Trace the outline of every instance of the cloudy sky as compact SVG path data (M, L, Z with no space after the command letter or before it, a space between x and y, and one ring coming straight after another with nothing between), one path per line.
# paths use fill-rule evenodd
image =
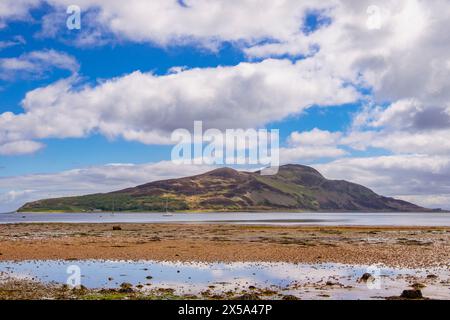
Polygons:
M281 162L311 164L329 178L344 179L363 184L384 195L393 196L430 207L450 208L450 34L448 30L450 18L449 0L371 0L259 0L219 1L201 0L0 0L0 212L13 210L27 201L43 198L114 190L158 179L190 175L208 170L208 166L176 166L170 162L172 131L178 128L192 128L194 120L202 120L206 128L275 128L280 130ZM74 4L81 8L81 29L67 29L67 7Z

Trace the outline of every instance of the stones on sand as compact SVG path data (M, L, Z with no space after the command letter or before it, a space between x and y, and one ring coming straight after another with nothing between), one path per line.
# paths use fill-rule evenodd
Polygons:
M411 290L403 290L403 291L400 297L406 299L422 299L423 297L421 290L417 289L413 289Z
M124 282L120 286L119 292L122 293L130 293L134 292L132 284Z
M365 273L360 277L359 282L363 282L365 283L370 281L374 281L376 279L369 273Z
M237 296L237 300L261 300L259 296L257 294L253 293L244 293L244 294L238 297Z

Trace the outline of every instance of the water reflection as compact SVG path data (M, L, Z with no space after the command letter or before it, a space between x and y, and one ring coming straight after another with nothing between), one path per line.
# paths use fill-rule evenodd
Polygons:
M417 213L360 213L354 212L326 213L322 212L288 213L279 212L247 213L177 213L170 216L164 216L158 213L58 213L38 213L26 214L18 213L0 214L0 224L11 223L44 223L49 222L72 223L223 223L269 225L314 225L335 226L339 225L384 226L450 226L450 214L437 212Z
M179 294L193 293L197 294L206 289L222 294L228 290L236 291L245 290L252 286L271 289L284 294L293 294L305 299L315 299L326 296L335 299L367 299L398 295L411 284L418 281L425 283L427 287L423 289L424 295L431 298L450 299L450 271L442 269L400 269L377 266L379 281L379 286L372 288L365 283L358 282L359 278L368 270L369 266L355 266L329 263L321 264L266 263L256 262L216 263L192 263L145 261L115 261L84 260L80 261L42 261L0 262L0 268L3 278L12 276L46 282L66 283L68 277L67 268L71 265L79 265L81 272L81 283L88 288L115 288L124 282L143 285L143 291L147 288L173 288ZM439 280L431 280L426 277L432 272L439 276Z

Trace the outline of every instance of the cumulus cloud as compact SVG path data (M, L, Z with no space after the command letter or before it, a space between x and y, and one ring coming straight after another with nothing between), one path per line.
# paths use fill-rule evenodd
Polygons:
M43 148L43 144L34 141L20 140L21 141L16 141L5 143L1 145L0 146L0 155L17 155L33 153Z
M311 7L322 7L322 5L310 0L300 1L285 1L281 0L269 1L261 1L245 0L237 2L227 1L191 0L185 2L158 0L153 1L139 0L129 0L125 6L122 1L96 0L80 0L76 3L87 10L95 9L98 13L95 19L101 28L105 28L117 37L140 42L150 42L165 46L177 44L196 43L212 48L225 41L252 43L269 38L274 39L286 38L290 36L302 27L303 18L307 9ZM47 2L57 7L73 4L70 0L47 0Z
M371 89L373 99L377 102L395 101L414 98L427 103L426 107L436 107L450 99L450 64L449 60L450 44L449 32L445 32L450 16L450 7L447 1L440 0L429 2L417 0L377 1L374 12L367 10L374 5L373 1L362 1L333 1L334 5L321 13L330 19L331 23L325 25L306 36L299 32L283 40L256 45L246 48L247 55L259 57L312 54L308 48L314 48L314 60L332 73L350 79L353 83ZM368 24L374 13L379 17L379 26L375 29Z
M351 132L340 142L358 150L365 150L370 147L383 149L396 153L400 153L411 154L418 153L433 155L450 155L450 143L447 137L450 135L450 129L445 130L435 130L424 132L417 132L413 133L405 131L361 131Z
M244 0L238 2L230 1L189 0L185 1L148 0L128 0L125 6L122 0L78 0L76 4L83 9L83 20L88 19L86 26L94 33L98 32L111 33L117 38L141 42L150 42L164 46L179 44L194 43L213 48L225 41L238 43L253 44L268 39L288 39L304 28L305 17L309 11L326 9L335 4L335 0L320 2L309 0L298 1L294 0L267 0L262 1ZM28 14L30 9L45 4L53 7L53 11L47 14L44 20L42 33L49 36L57 34L56 26L51 20L60 20L68 5L74 5L72 0L3 0L0 6L0 18L4 21L22 18ZM96 28L91 27L95 24Z
M308 145L306 146L300 146L288 148L280 148L280 161L285 164L289 163L298 162L309 162L313 160L321 159L334 158L338 158L343 156L347 154L347 152L339 147L331 146L320 146Z
M177 128L191 129L195 120L202 120L205 128L248 128L261 126L272 121L280 120L292 114L296 114L313 105L336 105L348 103L358 99L359 95L353 87L346 85L345 80L332 76L307 59L295 62L269 59L256 63L241 63L236 66L184 70L161 76L137 71L131 74L106 81L95 86L86 86L78 88L71 78L28 92L22 103L25 113L20 114L4 113L0 115L0 143L21 140L49 138L84 137L93 132L98 132L110 138L120 138L149 144L170 143L170 133Z
M108 30L120 38L136 41L148 41L160 44L208 42L219 43L225 41L244 42L243 49L251 57L263 58L268 56L303 55L309 56L306 62L298 63L309 67L294 70L304 75L309 72L314 82L310 87L321 85L315 78L324 75L329 78L344 80L349 83L370 88L376 101L407 101L413 99L423 104L421 113L417 113L417 125L423 127L437 125L446 126L442 104L450 99L450 61L448 57L450 50L449 34L444 32L450 15L450 8L445 0L437 0L432 3L416 0L378 1L374 11L367 12L372 5L370 1L345 1L333 0L317 2L309 1L242 1L238 4L226 1L220 3L202 0L180 2L132 0L124 7L121 1L81 0L78 4L91 15L93 10L98 16L94 19L103 29L97 32ZM115 123L102 123L101 133L109 131L110 136L122 136L127 139L151 143L161 140L161 131L158 127L151 132L145 128L134 128ZM305 23L307 15L316 14L327 23L306 32ZM62 7L71 4L69 0L46 1L60 11ZM127 79L138 78L137 73L121 79L109 81L119 87ZM376 29L367 24L374 14L378 15L380 25ZM192 72L178 72L181 78L187 78ZM172 109L178 110L176 102L171 102ZM237 90L226 86L225 92ZM253 104L261 103L260 99L256 99ZM186 102L183 95L179 102ZM257 125L266 122L256 120ZM98 92L103 85L95 88ZM201 73L214 73L210 70ZM219 68L217 74L225 69Z
M315 128L310 131L306 131L300 132L296 131L291 133L287 140L288 144L288 147L280 148L280 161L283 163L289 163L303 161L310 161L320 159L341 157L347 154L346 151L338 146L341 135L341 132L331 132L326 130L322 130Z
M53 69L61 69L70 71L72 73L76 73L79 68L79 64L75 58L65 53L52 50L44 50L40 51L34 51L25 53L17 57L3 58L0 59L0 80L11 80L27 78L39 78L44 76L45 74Z
M74 169L57 173L49 174L37 174L9 177L0 177L0 212L7 212L15 210L26 202L52 197L71 196L102 192L108 192L131 187L153 181L194 175L202 173L211 169L213 167L198 165L176 165L169 161L145 164L110 164L79 169Z
M341 140L342 144L347 145L355 149L361 150L365 150L370 147L385 149L397 153L415 153L419 152L423 154L437 155L450 154L450 143L447 138L450 133L450 109L448 104L444 104L437 106L430 106L416 99L405 99L394 102L386 107L374 106L366 106L362 111L355 115L352 127Z
M421 101L415 98L410 98L396 101L386 107L374 106L366 106L361 112L356 115L354 126L372 128L383 128L389 130L422 131L447 128L450 126L450 105L448 102L435 106L428 105Z
M9 204L13 203L18 199L27 197L28 194L35 192L35 190L21 190L19 191L13 190L2 193L0 193L0 203L1 203L8 205L4 207L8 208ZM8 212L4 210L0 209L0 212ZM5 209L7 210L9 210L9 209Z
M112 33L116 38L140 42L150 42L164 46L176 44L202 44L212 48L226 41L230 41L243 48L249 57L265 58L271 56L315 56L315 60L330 72L340 77L351 78L355 82L372 88L376 99L393 101L414 96L433 104L449 98L449 82L450 62L448 56L450 48L450 35L446 32L450 11L447 0L436 0L431 3L419 0L382 0L375 3L376 11L367 11L375 4L369 0L354 1L340 0L314 1L310 0L224 1L192 0L183 2L159 0L129 0L125 6L122 1L98 0L79 0L77 4L82 8L91 35L83 34L85 44L95 44L101 37L100 33ZM54 15L63 13L72 0L21 0L15 9L3 9L3 16L21 16L26 9L40 3L46 3L54 7ZM310 30L304 30L310 14L317 15L328 22ZM379 26L375 28L368 23L372 19L379 20ZM91 28L96 23L99 28ZM20 14L9 12L17 10ZM50 36L56 32L47 32Z
M299 145L335 145L341 136L341 132L331 132L326 130L322 130L317 128L315 128L310 131L299 132L297 131L291 133L288 139L289 143L294 146Z
M39 6L42 2L42 0L2 0L0 3L0 28L5 27L9 20L24 20L31 19L29 12L32 8Z
M418 0L382 0L375 3L375 10L367 11L374 4L371 0L285 1L228 1L214 2L205 0L167 1L129 0L125 6L122 1L82 0L77 2L98 24L83 35L84 45L92 45L109 32L117 39L154 43L161 46L196 44L214 49L227 40L239 46L254 63L242 63L237 66L187 70L178 68L164 76L137 72L92 86L79 87L71 78L28 93L22 103L25 112L21 114L4 113L0 115L0 145L22 141L32 141L50 137L84 137L95 131L111 138L119 137L145 143L168 143L168 133L175 128L190 128L194 120L204 120L205 126L218 128L257 127L299 112L314 104L325 105L341 104L359 99L352 87L367 89L370 104L355 116L352 126L348 132L335 133L316 131L291 134L289 147L281 150L285 161L345 156L343 146L359 150L380 148L396 154L388 157L339 159L321 167L331 174L345 178L349 175L383 193L383 187L392 195L419 199L422 204L443 202L449 193L446 187L446 158L450 153L450 144L447 138L450 132L449 104L450 98L450 33L446 32L450 15L450 7L447 0L424 1ZM28 9L45 1L31 0L13 1L7 0L0 3L0 25L9 19L26 19ZM305 30L305 20L310 13L320 16L318 20L327 22L319 27ZM59 11L72 2L68 0L45 0ZM9 61L9 68L28 68L26 59ZM287 57L308 57L297 62L269 59ZM55 34L51 27L43 25L48 37ZM437 175L432 171L437 164L441 170ZM369 25L372 18L379 21L379 25Z

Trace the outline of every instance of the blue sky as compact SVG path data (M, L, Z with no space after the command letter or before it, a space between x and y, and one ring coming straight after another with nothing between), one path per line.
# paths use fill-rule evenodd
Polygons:
M18 30L28 43L20 48L12 48L1 51L0 57L13 57L28 51L55 48L69 53L79 61L81 66L80 71L84 81L95 83L98 79L113 78L139 70L144 72L152 71L158 74L166 74L169 69L174 66L203 67L214 67L220 65L235 65L244 60L241 53L229 45L224 45L219 52L210 52L190 46L186 47L164 49L155 47L149 44L138 45L131 43L124 43L92 49L84 48L62 47L56 40L53 44L46 41L35 40L33 36L34 29L22 26ZM112 162L134 162L139 163L169 159L171 146L150 146L133 142L125 142L121 139L109 140L103 136L94 135L90 137L77 139L45 139L46 148L31 155L21 156L0 157L1 175L12 175L37 172L52 172L82 166L94 165ZM46 75L44 79L31 79L22 81L0 81L1 86L0 97L2 104L0 112L10 111L16 113L22 113L21 102L27 92L35 88L41 87L52 83L63 77L69 76L68 72L60 72L56 71ZM83 154L83 158L79 159L79 154Z
M249 60L235 44L227 42L221 44L217 50L212 51L192 44L163 48L150 43L138 44L128 41L122 41L98 47L75 47L69 43L65 44L66 39L48 39L37 36L40 31L39 21L50 9L45 7L37 10L32 10L31 14L35 23L15 22L0 31L0 37L6 39L21 36L27 43L4 49L0 52L1 58L12 58L30 51L54 49L71 55L80 63L79 73L85 83L95 83L100 79L108 79L128 74L138 70L144 72L153 72L158 75L166 75L171 67L184 66L190 69L223 66L233 66ZM123 139L108 139L100 135L93 135L88 137L67 139L42 139L46 147L33 154L4 157L0 157L0 175L5 176L35 173L47 173L88 166L109 163L140 163L153 162L170 159L171 146L146 145L140 143L123 141ZM280 136L284 141L292 131L304 131L316 128L332 131L344 130L351 122L352 116L361 106L360 102L344 106L327 108L316 107L273 123L268 123L266 127L280 129ZM10 111L16 113L23 112L21 102L27 92L50 84L62 78L70 76L68 70L52 70L41 77L15 80L4 80L0 82L1 87L0 96L1 101L0 112ZM310 33L326 23L327 19L320 17L320 12L311 11L305 18L304 33ZM69 39L73 37L70 33L64 35ZM289 57L294 61L300 57ZM79 31L71 31L76 35Z
M130 0L125 11L119 3L100 0L79 0L78 4L63 0L30 0L19 2L12 2L0 11L0 211L9 210L23 202L51 194L56 196L109 190L157 179L205 171L207 166L186 169L170 166L171 144L166 143L173 130L180 127L191 129L195 120L203 120L206 126L222 129L250 127L280 129L282 163L294 162L313 165L330 178L351 180L371 187L377 192L434 207L449 207L450 145L445 138L450 126L449 106L450 76L449 45L437 45L445 41L444 26L449 17L445 0L428 7L418 0L402 1L395 7L388 1L380 1L374 10L367 10L372 3L364 1L351 6L344 1L315 3L310 1L262 1L256 8L253 1L243 1L238 4L192 0L183 2ZM81 30L68 30L66 8L72 4L79 5L81 10ZM149 172L137 174L140 169Z

